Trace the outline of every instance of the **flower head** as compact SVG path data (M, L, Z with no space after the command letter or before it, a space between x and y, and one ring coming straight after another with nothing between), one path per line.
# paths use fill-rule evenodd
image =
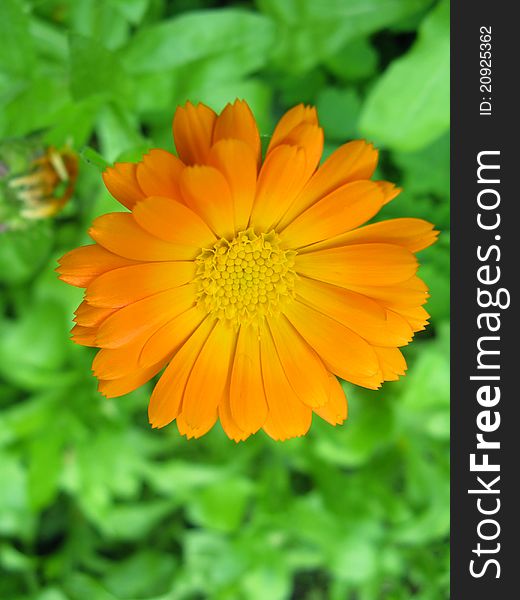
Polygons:
M2 148L0 160L0 181L2 189L1 194L3 202L2 211L5 215L0 214L0 218L13 228L25 220L41 219L53 216L61 210L73 194L78 171L77 166L77 156L68 148L58 150L53 147L43 148L38 136L27 140L15 140L5 143Z
M176 420L180 433L200 438L219 420L230 439L243 440L261 428L271 437L282 440L307 433L314 413L335 426L347 417L346 398L336 376L373 390L405 373L406 365L400 350L427 323L428 315L422 306L428 297L426 285L417 276L416 252L435 242L433 225L418 219L397 219L364 225L401 191L389 182L371 180L379 156L373 146L361 140L342 145L321 165L323 134L314 108L298 105L280 119L262 162L260 138L253 115L245 102L237 101L218 114L202 104L179 107L172 122L177 154L154 148L138 163L117 163L102 175L109 191L127 210L96 218L89 232L95 243L69 252L60 260L59 275L66 282L87 289L76 314L73 338L77 343L100 348L92 364L102 394L113 398L139 387L165 368L150 398L149 419L155 428Z

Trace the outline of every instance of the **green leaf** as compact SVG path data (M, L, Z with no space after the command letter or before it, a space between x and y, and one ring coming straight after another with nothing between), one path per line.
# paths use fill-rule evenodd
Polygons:
M120 540L135 541L147 536L154 527L161 523L172 510L172 504L167 500L155 500L147 502L141 502L126 505L120 504L114 505L109 507L104 515L98 515L98 525L107 536Z
M55 587L50 587L41 591L35 598L35 600L69 600L62 591Z
M199 461L193 464L189 461L175 460L151 465L146 472L146 477L150 486L160 494L170 497L174 496L186 499L193 495L198 495L200 489L212 485L217 485L225 473L222 468L207 465Z
M358 466L363 464L392 439L395 423L391 407L388 401L377 392L371 392L345 385L343 386L348 389L347 396L349 403L349 417L345 424L328 435L319 436L316 442L316 453L324 459L333 464L344 466ZM386 387L396 384L386 383Z
M33 567L33 561L27 556L9 544L3 542L0 546L0 564L6 571L17 572L30 571Z
M46 128L54 124L57 115L69 101L68 87L64 81L48 76L39 75L18 86L12 86L14 93L1 103L0 120L0 136L24 136L42 128Z
M241 587L244 591L244 597L250 600L265 600L267 597L270 600L284 600L291 596L291 574L286 562L283 560L274 560L265 564L256 564L250 569L240 578Z
M55 114L50 129L44 134L44 139L47 144L57 147L61 147L67 144L75 148L78 148L85 144L92 134L92 132L99 109L101 97L97 96L91 96L81 101L72 101L68 102L60 109Z
M355 137L357 130L357 125L361 104L358 94L353 89L340 89L328 87L320 92L317 99L317 107L320 123L324 130L326 138L339 141L344 142L351 138Z
M31 73L34 63L35 56L32 38L29 33L29 19L24 8L24 4L18 0L3 0L0 3L0 72L21 77L27 77Z
M63 430L53 423L48 426L41 435L34 438L30 445L30 459L28 473L28 495L31 508L36 511L46 507L55 499L58 489L58 483L63 457Z
M99 138L101 155L111 162L115 161L125 152L138 148L142 149L140 158L144 152L150 148L152 144L147 144L139 132L139 124L137 118L130 110L122 108L114 103L105 105L98 116L97 127L97 131Z
M135 25L141 22L150 4L150 0L108 0L111 5L119 12L131 23Z
M83 160L88 164L93 166L97 168L100 173L106 170L106 168L110 166L110 163L105 160L97 151L90 147L86 145L81 151L80 155Z
M63 582L63 587L67 597L73 600L118 600L118 597L111 594L93 577L79 572L71 572Z
M192 577L198 585L196 589L207 590L212 590L212 595L217 590L231 583L234 579L238 579L246 569L246 557L233 546L230 539L218 533L202 529L192 529L187 531L183 539L184 559ZM236 597L231 594L231 598Z
M44 20L36 18L33 16L30 21L30 33L39 56L44 57L62 64L67 60L68 50L67 36L63 30L55 25Z
M368 38L360 37L350 41L346 44L334 54L326 58L324 62L326 68L334 75L344 81L356 81L366 79L374 75L377 67L378 59L378 55Z
M262 11L272 16L279 23L279 31L274 58L278 67L291 72L304 72L318 64L326 61L349 41L371 33L394 23L424 7L424 0L342 0L327 0L323 3L312 0L259 0L259 5Z
M103 2L99 2L99 0L84 0L71 2L69 0L70 14L69 19L70 23L69 27L69 31L96 40L97 43L110 50L114 50L120 47L127 41L130 34L130 28L129 23L122 10L118 10L110 0ZM129 0L130 5L135 0Z
M284 107L289 108L299 103L314 104L321 89L325 87L327 82L327 76L320 68L315 68L305 73L305 75L282 72L278 75L275 84L274 88L280 88L281 98Z
M0 488L3 492L0 495L0 534L9 535L16 535L25 534L32 524L32 520L28 512L28 507L26 489L26 474L23 468L19 457L8 454L0 453Z
M0 281L12 285L25 282L40 268L49 255L52 245L53 233L49 222L40 221L31 224L24 230L0 232Z
M136 430L111 427L98 430L95 441L87 439L77 445L74 460L69 463L71 468L67 475L67 487L79 497L82 508L91 520L114 535L124 535L125 519L129 519L128 514L132 515L138 510L134 504L117 507L113 505L113 495L126 500L134 500L139 492L140 484L140 472L143 468L144 454L142 446L142 437ZM161 513L162 507L151 502L147 511L143 510L141 527L151 526ZM130 537L137 536L136 529L129 528L127 533ZM102 406L98 406L94 414L98 416ZM135 518L141 518L138 514Z
M414 494L414 518L401 522L395 532L395 539L400 542L414 545L427 543L437 539L442 540L448 535L450 522L449 489L449 454L444 453L438 456L433 456L429 453L421 454L414 447L406 454L407 466L407 479L408 495ZM435 466L431 463L436 462Z
M252 491L251 485L246 481L239 479L230 479L221 481L201 489L188 506L188 513L192 521L204 527L224 532L236 530L242 520L246 507L247 501Z
M120 599L148 598L167 592L175 570L175 561L171 554L148 549L144 549L126 559L115 562L108 572L104 580L106 588Z
M58 265L57 260L61 254L53 255L51 260L34 281L34 287L32 288L31 301L33 305L44 304L52 304L60 306L64 317L67 322L67 326L72 326L73 313L81 301L84 293L82 289L67 285L57 277L56 269ZM78 348L75 344L72 348Z
M111 96L118 97L126 95L129 91L129 81L119 60L115 54L106 48L97 40L77 34L71 34L69 38L70 56L69 64L70 82L70 89L74 99L81 100L93 95Z
M377 550L373 540L367 539L360 538L347 538L336 542L331 558L331 570L335 573L337 577L351 583L359 585L361 583L372 579L377 568Z
M269 19L260 15L236 9L220 9L215 11L208 10L184 14L176 18L144 29L135 36L121 53L121 57L130 73L146 73L179 67L207 57L228 54L234 56L237 65L241 65L242 73L250 72L265 64L267 54L274 41L274 29Z
M447 2L442 2L428 16L421 25L417 42L406 55L394 61L375 85L367 97L360 123L361 133L375 142L400 151L412 151L422 148L443 134L449 128L449 75L450 57L449 6Z
M70 373L66 373L63 369L68 347L68 323L60 305L52 301L44 302L35 302L21 314L18 320L4 320L2 324L3 333L0 339L0 372L4 378L12 383L25 389L62 386L69 382Z
M160 120L160 126L162 130L167 129L166 133L169 137L169 141L171 145L171 121L175 106L173 100L174 93L181 91L178 89L182 80L176 72L168 71L164 72L160 71L154 71L154 72L139 74L138 79L139 85L135 86L134 101L136 111L147 116L147 120L153 119L154 123L157 119L157 115L161 111L168 114L165 118ZM186 98L181 100L185 102Z
M449 349L449 330L446 323L438 331L438 335L435 339L421 345L420 352L413 362L406 380L406 387L399 403L399 409L403 411L400 422L406 424L408 431L411 426L422 434L427 433L435 438L448 439L449 435L449 400L450 378Z
M415 152L395 152L392 156L395 163L403 170L404 174L402 185L405 190L417 194L435 194L442 198L449 199L450 185L450 142L449 135L445 134L431 144Z
M25 401L14 405L3 411L0 417L1 444L11 444L17 440L25 443L38 435L47 428L49 419L56 409L57 402L61 402L63 398L60 394L56 394L56 390L50 390L26 397Z

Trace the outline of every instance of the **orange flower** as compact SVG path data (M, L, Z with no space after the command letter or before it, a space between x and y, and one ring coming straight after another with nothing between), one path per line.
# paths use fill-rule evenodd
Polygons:
M73 338L77 343L100 348L92 364L102 394L110 398L126 394L165 369L150 398L149 417L153 427L163 427L175 419L181 434L200 438L219 420L228 437L242 441L260 428L277 441L306 434L314 413L335 426L347 417L346 398L336 376L373 390L405 373L406 365L400 350L427 323L428 315L422 307L428 297L426 285L415 275L418 264L414 254L434 242L436 235L431 224L418 219L396 219L361 227L401 191L388 182L370 180L377 163L377 151L365 141L347 142L319 166L324 140L315 109L299 105L285 114L277 125L262 164L260 138L253 115L245 102L237 101L217 115L208 106L187 104L176 111L173 128L178 157L161 149L151 150L139 164L118 163L103 174L106 187L130 212L116 212L97 218L89 232L95 243L72 251L60 259L59 276L70 284L86 288L85 298L76 312Z

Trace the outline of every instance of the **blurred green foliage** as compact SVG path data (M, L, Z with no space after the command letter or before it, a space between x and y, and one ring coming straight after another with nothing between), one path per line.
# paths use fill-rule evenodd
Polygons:
M223 6L213 0L1 0L0 5L0 139L44 131L47 144L69 144L84 156L75 198L57 218L29 225L25 231L0 232L0 598L11 600L174 600L210 598L220 600L391 600L448 598L449 462L448 332L449 306L449 185L448 90L449 24L447 3L421 0L262 0ZM135 159L152 146L171 148L171 119L177 103L203 101L218 110L236 97L248 99L266 136L284 110L301 101L317 104L326 135L328 153L347 139L364 136L382 147L380 174L404 187L404 192L382 212L381 217L416 216L433 221L442 232L439 242L421 255L422 275L431 287L432 324L406 351L409 375L375 393L345 385L349 399L349 420L335 429L317 419L306 438L276 444L261 433L239 446L228 440L218 426L200 441L185 441L173 426L153 432L147 423L148 386L115 401L100 398L90 372L91 350L74 346L68 339L72 313L82 293L59 282L53 271L58 255L87 240L84 231L94 215L119 209L102 186L97 165L104 160Z

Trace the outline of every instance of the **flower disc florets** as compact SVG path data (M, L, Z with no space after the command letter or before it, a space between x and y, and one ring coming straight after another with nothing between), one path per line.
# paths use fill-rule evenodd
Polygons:
M199 286L199 301L207 311L222 319L226 319L236 326L260 321L263 316L277 314L284 303L291 301L294 295L294 283L296 275L293 269L296 252L280 248L279 236L273 231L257 235L252 228L238 233L231 242L222 238L210 249L206 249L197 257Z

